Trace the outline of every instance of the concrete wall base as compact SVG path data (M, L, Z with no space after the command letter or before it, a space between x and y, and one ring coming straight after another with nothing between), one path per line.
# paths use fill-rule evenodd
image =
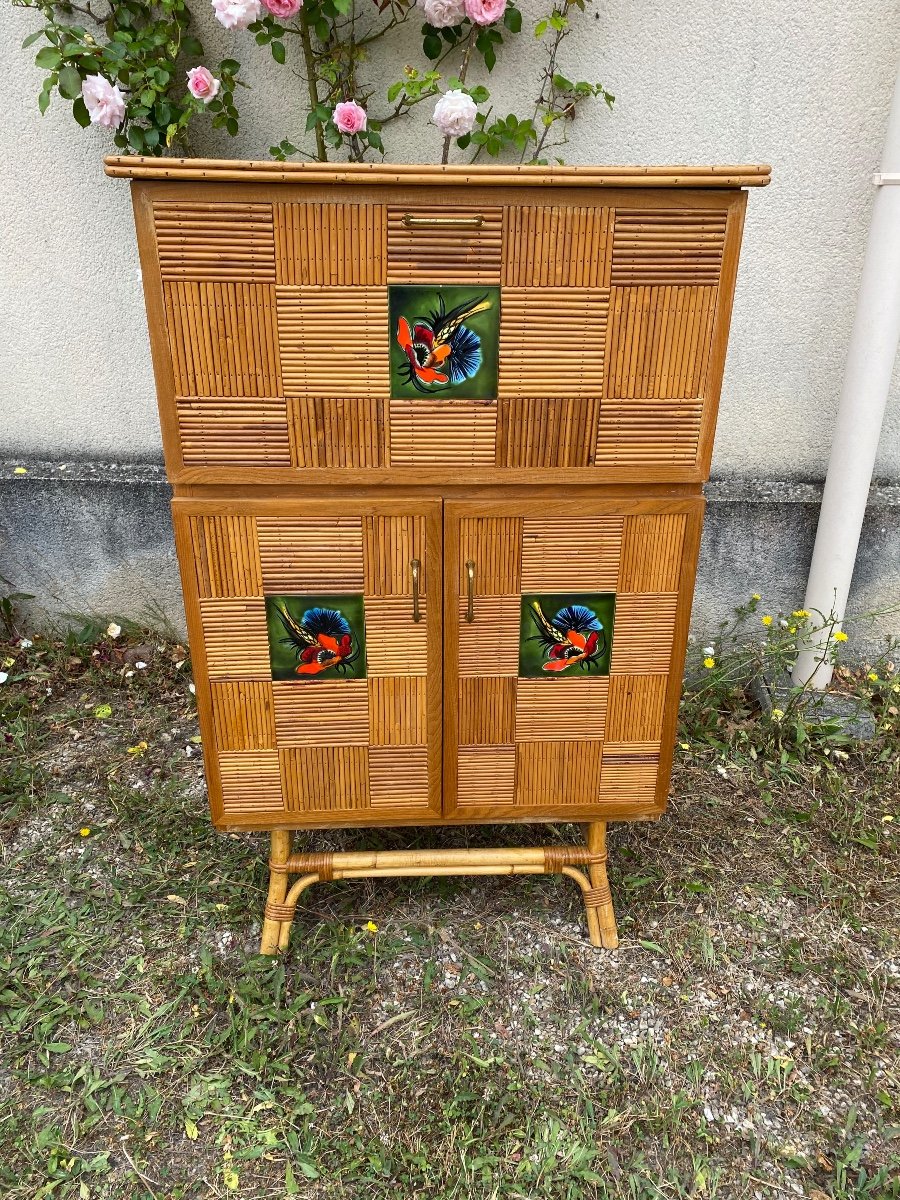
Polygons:
M36 598L20 606L34 627L51 622L70 623L70 615L125 617L184 632L184 619L169 511L169 490L162 467L154 464L60 463L22 460L0 464L0 535L4 543L0 574L0 594L27 592ZM802 605L821 496L821 484L745 479L713 480L706 488L708 504L693 612L693 630L700 640L711 636L733 608L758 591L766 611L789 610ZM873 656L883 650L887 638L900 636L900 485L875 485L871 490L848 610L849 653L857 657ZM880 614L865 621L859 619L870 612Z

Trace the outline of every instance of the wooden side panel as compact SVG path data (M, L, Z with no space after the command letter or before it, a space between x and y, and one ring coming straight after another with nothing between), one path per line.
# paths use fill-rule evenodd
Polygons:
M587 467L593 463L597 443L600 402L598 398L562 399L536 399L505 397L497 402L495 462L498 467Z
M703 394L710 351L716 304L716 288L712 286L683 287L675 286L612 287L609 305L609 348L606 361L606 397L695 397Z
M376 285L385 283L385 206L378 204L288 202L274 204L274 254L278 284L290 285L338 286L342 287Z
M504 287L501 298L500 364L499 395L534 398L575 397L595 398L602 394L610 291L597 288L548 289Z
M433 401L413 399L395 399L390 401L390 463L392 467L418 466L424 469L436 466L473 467L494 465L497 418L496 402L482 402L447 399Z
M639 593L619 593L617 597L615 626L612 651L611 674L644 674L668 671L671 663L678 598L676 593L655 594Z
M278 286L277 291L277 323L285 395L303 397L364 397L383 398L389 395L388 314L388 292L384 287L300 287Z
M721 270L727 215L725 210L645 209L617 208L615 216L611 278L613 285L646 284L717 284Z
M512 287L574 287L605 288L609 286L611 209L579 206L545 206L510 205L504 211L504 249L503 284Z
M666 515L627 517L624 522L624 537L617 589L622 592L677 592L681 568L687 519L684 514L673 513Z
M222 282L171 282L163 284L168 335L176 394L181 397L276 397L282 395L278 335L275 318L275 290L270 284Z
M383 399L289 397L285 400L291 461L298 468L381 468L387 464L387 401Z
M387 283L409 283L432 282L441 284L472 283L499 284L501 277L501 263L503 208L489 206L469 207L416 205L412 207L388 207ZM460 224L408 226L403 220L406 216L425 221L469 221L481 217L481 226L474 227Z
M275 283L275 245L271 203L217 203L157 200L153 204L154 227L161 277L165 281L240 281L256 283Z

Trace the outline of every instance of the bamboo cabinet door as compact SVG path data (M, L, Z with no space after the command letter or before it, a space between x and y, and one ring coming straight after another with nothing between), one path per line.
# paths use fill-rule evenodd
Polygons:
M441 541L441 500L347 500L173 500L173 504L213 817L219 827L256 828L413 823L440 814L441 780Z
M445 504L444 812L455 820L653 816L665 806L703 502L695 499L485 501Z

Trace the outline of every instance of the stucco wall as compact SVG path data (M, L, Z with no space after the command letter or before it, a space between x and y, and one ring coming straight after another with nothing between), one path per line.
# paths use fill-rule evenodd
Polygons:
M565 68L578 77L600 78L619 97L612 115L598 105L576 127L565 157L572 162L770 161L775 169L771 188L751 194L713 475L817 480L823 476L865 241L872 188L900 46L899 0L794 0L757 0L749 6L736 0L603 0L567 41ZM100 159L110 140L94 130L82 134L57 100L42 120L35 105L42 75L16 46L37 23L36 14L2 5L0 25L6 64L0 76L0 136L4 263L0 291L0 449L12 454L156 460L160 447L127 183L104 178ZM234 53L254 86L243 101L244 127L238 139L197 137L196 152L220 156L267 157L267 146L300 128L300 81L253 44L251 35L219 31L204 0L195 6L210 51ZM525 110L537 59L523 36L490 80L499 112L515 101ZM900 478L900 377L898 371L876 471L882 479ZM411 161L426 156L421 126L410 124L392 134L392 158ZM544 0L522 0L527 19L545 10ZM438 136L425 134L428 155L438 150Z

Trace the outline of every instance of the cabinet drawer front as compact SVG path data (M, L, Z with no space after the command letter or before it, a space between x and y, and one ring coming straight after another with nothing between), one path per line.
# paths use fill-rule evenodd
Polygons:
M703 502L700 497L686 500L574 500L445 504L445 813L456 819L486 820L531 816L579 818L653 816L665 806Z
M279 187L252 188L245 203L219 188L198 184L144 184L137 207L167 463L173 478L187 482L235 483L393 479L399 482L476 480L609 482L698 481L708 474L745 205L743 192L583 189L549 203L531 189L494 189L488 200L461 187L444 195L432 189L328 189L327 199L287 199Z
M423 819L441 812L440 501L357 503L351 501L206 501L175 499L173 505L213 818L218 826L236 828L384 823Z

